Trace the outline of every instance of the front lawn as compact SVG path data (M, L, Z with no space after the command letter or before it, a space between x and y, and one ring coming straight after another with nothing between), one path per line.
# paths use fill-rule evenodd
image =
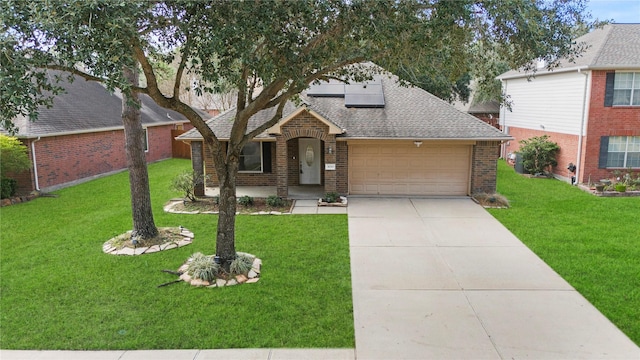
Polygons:
M512 207L508 209L490 209L491 214L499 220L632 339L636 344L640 344L640 198L612 198L596 197L560 181L547 179L530 179L517 174L503 162L499 162L498 191L509 199Z
M127 172L57 191L58 198L43 197L27 203L0 209L0 349L144 349L243 348L354 347L354 340L347 221L345 215L327 215L237 216L236 249L254 254L263 260L262 276L259 282L219 289L193 288L185 283L156 287L177 277L160 271L166 269L176 270L193 252L213 253L217 217L213 215L181 215L164 213L161 208L167 200L180 195L169 190L170 179L190 166L189 160L170 160L149 165L152 199L156 224L160 227L184 226L195 233L194 244L177 249L135 257L102 254L102 244L111 237L131 229L131 212Z

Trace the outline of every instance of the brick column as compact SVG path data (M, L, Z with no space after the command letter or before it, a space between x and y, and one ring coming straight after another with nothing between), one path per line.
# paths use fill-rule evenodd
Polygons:
M194 174L200 178L204 178L204 161L203 146L203 142L199 141L190 141L191 149L191 153L192 167ZM205 196L205 187L204 182L202 183L195 184L194 191L195 196Z
M288 160L287 141L284 136L278 135L276 138L276 161L277 187L277 196L284 198L288 198Z
M496 190L497 164L499 153L500 142L490 141L478 141L473 147L471 183L471 194L484 193L494 193Z
M324 142L325 164L332 164L336 165L336 154L337 150L336 145L335 135L327 135ZM325 166L324 175L324 183L325 193L333 192L337 192L336 179L336 169L332 170L326 170Z

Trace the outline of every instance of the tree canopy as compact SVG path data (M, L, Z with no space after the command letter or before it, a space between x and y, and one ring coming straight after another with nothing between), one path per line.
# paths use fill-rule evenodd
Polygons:
M6 128L17 114L37 115L37 107L47 101L48 90L55 92L55 80L47 76L46 69L66 70L90 80L103 82L110 89L149 94L159 105L181 112L199 130L214 159L221 190L221 209L218 230L217 251L224 243L223 257L233 256L235 200L235 183L239 154L245 143L280 120L285 103L316 81L325 79L362 80L369 78L376 67L362 66L363 61L370 61L394 73L408 85L424 76L453 83L484 60L483 53L473 50L476 42L497 43L496 54L512 68L534 70L536 59L544 59L552 69L561 57L569 58L579 55L583 45L571 42L573 25L583 22L584 0L402 0L206 1L146 1L55 0L43 1L4 0L0 6L2 30L0 57L2 121ZM224 147L202 117L179 97L185 74L194 74L203 81L186 85L195 93L215 91L215 84L232 84L236 91L235 118L228 145ZM172 92L164 93L159 89L160 63L168 64L179 58L179 64L174 75ZM266 108L276 108L275 115L256 129L247 131L249 117ZM133 66L138 61L146 85L134 86L123 77L122 69Z

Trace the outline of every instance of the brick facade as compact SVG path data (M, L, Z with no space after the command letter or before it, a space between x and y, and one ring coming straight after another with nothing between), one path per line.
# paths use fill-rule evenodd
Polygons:
M497 161L499 156L500 142L490 141L479 141L473 146L473 150L471 164L471 179L470 190L471 194L484 193L494 193L496 189Z
M329 133L329 127L309 113L304 111L280 127L280 133L274 135L275 142L270 138L272 173L238 173L236 186L277 186L277 196L288 197L288 186L299 186L299 179L300 165L298 139L303 138L314 138L320 140L323 150L321 156L321 183L324 187L325 192L336 192L343 195L348 194L348 141L336 141L336 136ZM471 193L486 192L495 192L496 182L497 160L499 156L500 141L480 141L473 148L473 153L470 186ZM204 164L205 171L210 177L208 186L218 186L212 155L208 149L204 149ZM336 164L336 170L325 170L325 164ZM192 151L197 151L196 147L192 147Z
M521 145L518 141L544 135L548 135L550 141L555 142L559 145L560 149L557 154L556 158L558 165L552 169L552 173L568 179L575 175L567 169L569 163L577 164L577 156L579 137L576 135L567 134L538 130L518 128L509 128L509 134L515 138L515 140L511 140L506 147L507 154L517 152Z
M589 107L589 116L587 126L587 134L583 141L585 145L583 171L580 180L584 183L588 182L589 176L593 182L603 178L610 178L614 169L599 169L598 165L601 136L640 136L640 106L621 106L605 107L604 104L606 71L592 71L592 86Z
M39 140L35 139L26 139L22 142L28 147L29 157L33 163L33 157L31 144L34 143L37 164L38 184L41 189L61 186L68 183L127 168L125 147L124 130L112 130L100 132L43 137ZM148 127L148 151L146 155L148 163L172 157L171 144L171 131L175 125L171 124L163 126ZM31 170L20 175L18 180L20 193L25 193L36 189L35 174L33 167Z

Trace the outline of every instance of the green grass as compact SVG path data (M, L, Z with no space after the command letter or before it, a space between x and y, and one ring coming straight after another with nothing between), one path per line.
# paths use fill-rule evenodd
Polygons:
M640 345L640 198L602 198L591 195L560 181L548 179L531 179L520 176L504 163L499 162L498 192L507 197L512 207L508 209L490 209L492 214L612 321L636 343Z
M219 289L193 288L183 282L158 289L159 284L176 279L173 275L162 273L162 269L176 270L193 252L214 253L217 216L165 214L161 209L165 201L180 194L169 191L170 179L190 166L188 160L170 160L149 165L152 200L156 225L161 227L182 225L196 233L194 244L178 249L136 257L106 255L102 253L102 244L111 237L132 229L128 175L122 173L58 191L58 198L44 198L0 209L0 349L133 349L354 347L354 337L347 227L347 217L342 215L237 216L236 250L255 254L263 260L262 277L258 283Z

